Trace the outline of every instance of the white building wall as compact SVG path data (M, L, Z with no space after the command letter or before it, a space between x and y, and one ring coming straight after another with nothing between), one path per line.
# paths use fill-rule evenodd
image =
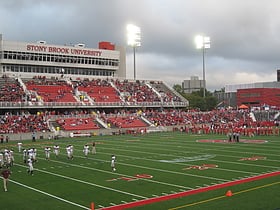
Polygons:
M274 82L262 82L254 83L244 84L228 85L225 86L225 91L226 93L233 92L237 92L238 89L242 89L259 88L280 88L280 82L272 81Z
M65 68L97 69L106 70L115 72L114 76L126 77L126 68L125 51L123 47L119 47L115 50L108 50L89 48L83 45L66 46L64 45L55 45L49 44L43 41L32 43L27 42L7 41L2 39L2 34L0 34L0 53L2 53L0 61L0 73L3 73L3 64L16 65L21 65L44 66L57 67L58 69ZM61 57L69 59L72 62L56 62L43 60L17 59L4 59L4 51L8 51L12 53L18 53L25 54L30 56L30 54L35 55L41 58L42 57L50 56L56 58L61 58ZM109 65L105 63L86 63L78 63L74 61L78 59L101 59L107 60L107 59L116 61L119 65Z

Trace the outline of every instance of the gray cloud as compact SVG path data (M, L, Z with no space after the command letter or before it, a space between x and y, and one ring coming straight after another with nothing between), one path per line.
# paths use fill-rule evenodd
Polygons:
M200 51L195 49L194 40L195 35L200 34L211 36L211 48L206 53L206 68L207 88L211 90L223 88L225 84L234 84L276 80L276 70L279 66L280 32L280 14L278 10L280 4L278 0L265 1L261 0L206 0L119 0L115 1L105 0L100 1L96 0L12 0L2 1L0 11L0 31L6 40L29 41L45 40L49 43L60 44L84 43L90 47L96 48L99 41L110 41L118 45L126 45L126 33L125 28L127 23L133 23L141 27L142 45L137 51L137 79L161 79L171 85L176 84L181 84L184 79L189 79L193 74L202 77L202 55ZM127 46L127 69L129 78L133 78L132 50Z

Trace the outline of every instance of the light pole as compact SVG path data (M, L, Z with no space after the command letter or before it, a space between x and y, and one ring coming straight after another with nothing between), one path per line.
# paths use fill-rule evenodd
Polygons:
M210 37L207 37L199 35L197 36L196 36L195 40L197 49L201 49L202 50L203 72L203 97L205 98L206 85L205 70L205 55L206 49L209 49L210 47Z
M142 46L141 45L141 31L139 27L131 24L128 24L127 27L127 44L133 48L133 52L134 66L134 80L136 80L136 55L135 57L136 51L136 47Z

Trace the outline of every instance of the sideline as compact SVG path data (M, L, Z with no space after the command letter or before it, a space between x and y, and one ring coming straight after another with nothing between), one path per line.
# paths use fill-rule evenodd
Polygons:
M177 198L191 195L209 191L223 188L231 186L249 182L275 176L280 175L280 171L275 171L277 172L273 172L247 178L239 180L232 181L206 187L199 188L192 190L182 192L153 198L138 201L109 207L103 208L101 209L104 210L116 210L129 208L141 206L154 203Z
M223 198L224 198L227 196L225 195L217 197L215 197L210 199L204 200L197 202L188 204L181 206L176 207L168 209L169 210L177 210L183 208L192 206L200 204L205 203L216 200ZM275 185L280 184L280 182L273 182L275 183L265 184L267 185L262 185L257 187L251 188L237 192L234 193L234 195L243 193L255 190L262 188L263 188Z

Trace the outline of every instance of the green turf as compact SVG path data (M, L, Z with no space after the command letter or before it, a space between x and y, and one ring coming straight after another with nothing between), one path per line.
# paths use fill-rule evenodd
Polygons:
M39 140L34 143L28 140L22 142L25 148L36 147L38 151L38 162L34 164L35 170L34 176L27 175L27 167L22 160L22 154L18 152L16 142L12 142L1 144L0 148L14 148L15 164L12 168L12 173L7 192L0 192L1 209L19 209L23 210L36 209L89 209L91 202L95 202L95 209L161 196L217 184L280 170L280 137L257 136L252 139L268 140L262 144L238 143L202 143L195 141L201 139L226 139L226 136L202 135L189 135L182 133L174 133L157 133L140 136L123 135L119 136L101 136L73 139L61 139L53 141L45 140ZM133 208L138 209L217 209L221 210L238 209L254 210L259 209L268 209L275 210L280 209L280 177L276 176L251 182L170 200ZM44 146L54 146L54 142L60 146L60 155L57 159L52 153L50 161L45 160ZM84 144L92 142L96 142L97 153L86 158L82 152ZM69 143L74 145L74 160L68 160L66 156L66 147ZM111 172L110 162L112 153L117 156L117 172ZM200 166L204 164L218 166L204 170L188 169L193 166ZM257 156L265 158L256 161L240 159ZM229 188L234 193L233 197L224 196ZM152 176L152 178L138 178L144 174Z

